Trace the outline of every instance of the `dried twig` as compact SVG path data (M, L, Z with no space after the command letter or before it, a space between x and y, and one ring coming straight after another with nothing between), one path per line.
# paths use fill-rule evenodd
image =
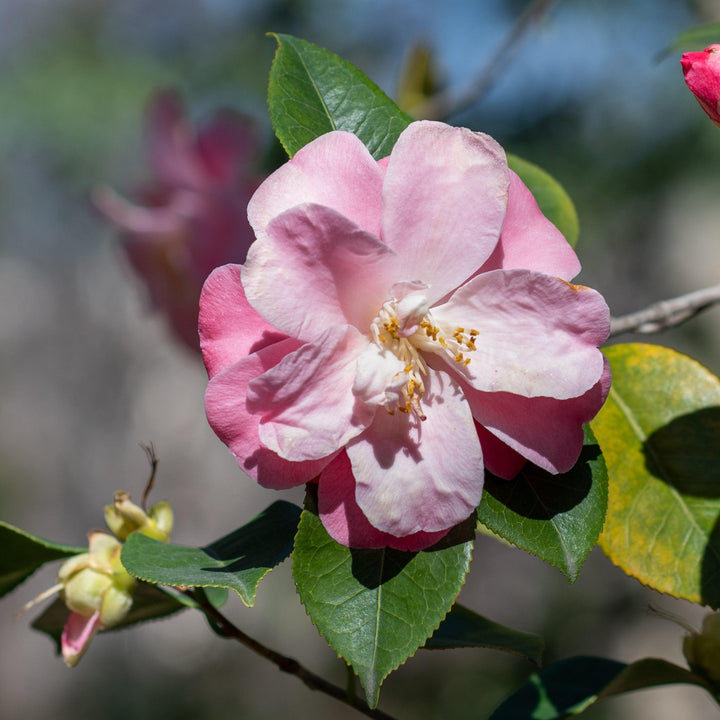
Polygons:
M483 67L467 89L458 93L452 90L438 93L417 108L414 114L421 119L442 119L447 118L473 106L491 89L501 74L502 69L509 63L510 58L527 32L544 17L544 16L559 0L536 0L530 4L513 25L496 52Z
M142 449L144 450L150 466L150 474L145 487L142 497L141 506L144 511L147 511L147 501L154 484L157 468L159 462L155 450L154 446L151 442L149 445L141 444Z
M611 319L611 327L610 336L612 337L625 333L649 334L659 332L680 325L704 310L720 302L720 284L675 298L655 303L642 310L619 317Z

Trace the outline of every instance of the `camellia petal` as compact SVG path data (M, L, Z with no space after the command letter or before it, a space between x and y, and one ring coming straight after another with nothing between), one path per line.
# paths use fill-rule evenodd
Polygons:
M554 473L566 471L577 458L583 440L582 425L596 413L608 392L609 370L597 346L609 336L609 311L600 294L567 281L580 269L577 257L556 228L543 216L523 181L509 171L503 150L488 136L434 122L417 122L403 131L390 156L378 162L349 133L333 132L310 143L261 186L248 209L257 238L244 267L224 270L208 280L200 317L201 335L211 377L206 402L209 421L245 470L269 487L284 487L318 478L318 510L329 535L348 546L416 551L429 546L473 513L481 498L485 466L497 476L511 480L528 460Z
M436 122L424 121L413 123L402 133L391 154L383 186L384 213L382 238L400 257L403 274L398 280L420 280L429 284L428 299L431 305L470 277L489 257L497 244L506 211L509 181L509 173L503 149L490 136Z
M199 131L196 143L198 156L201 160L207 177L213 182L227 185L236 178L238 166L247 158L252 157L255 152L257 128L246 118L231 111L224 111L212 119L210 123Z
M387 246L332 209L318 205L301 205L280 215L269 224L265 238L256 241L251 248L242 275L242 283L250 303L264 318L278 329L302 340L312 340L329 326L351 324L366 332L379 308L388 295L396 271L396 256Z
M720 44L713 44L699 52L687 52L682 55L681 64L686 83L695 96L698 102L708 116L716 125L720 128Z
M357 504L355 497L355 481L350 463L346 453L341 451L323 471L319 478L318 491L318 509L321 520L328 533L338 542L346 546L368 548L390 547L402 551L417 551L432 545L446 535L448 530L431 533L420 532L403 537L398 537L379 531L371 525Z
M93 638L101 628L100 610L87 617L72 611L65 622L61 637L61 648L63 659L68 666L73 667L78 663L88 648Z
M197 129L188 122L180 96L171 91L162 91L154 95L149 106L146 127L147 147L153 180L136 194L138 202L129 202L110 189L100 188L92 194L97 208L121 230L122 244L132 268L146 286L152 306L165 314L175 335L190 349L198 351L198 302L204 281L214 269L227 263L242 263L254 238L247 216L247 203L259 183L252 168L259 152L259 138L254 122L234 113L222 112Z
M529 398L502 392L490 393L479 392L467 387L464 391L476 420L496 437L525 458L552 473L563 473L571 469L579 457L583 443L583 433L582 424L592 419L604 404L610 385L610 368L606 358L601 379L589 390L579 397L562 400L549 397L539 397ZM496 473L503 477L504 473Z
M247 393L247 408L260 416L259 438L263 445L287 460L295 461L316 460L336 452L372 422L375 408L357 399L352 391L356 372L357 358L368 345L367 339L351 326L330 328L312 343L308 343L283 358L277 365L249 383Z
M263 319L247 301L241 280L241 265L225 265L215 270L207 279L200 298L199 323L200 343L206 368L210 378L220 371L266 346L287 338L286 334L280 333Z
M208 420L218 436L230 449L241 468L263 486L276 489L283 489L306 483L316 477L332 458L303 462L289 462L261 444L259 438L259 418L248 411L246 397L248 383L278 363L284 357L298 348L301 343L292 339L287 339L261 349L214 376L208 386L205 402Z
M427 418L424 422L412 414L378 411L372 425L346 447L357 486L356 500L363 513L375 528L398 537L407 536L419 532L434 532L447 529L466 519L480 501L483 473L482 452L470 410L457 383L446 372L429 369L423 403Z
M195 137L193 129L187 122L181 98L175 91L165 90L157 93L147 110L146 140L151 168L156 178L165 185L196 189L203 176L202 167L195 153Z
M597 383L603 372L603 356L596 348L609 335L609 311L602 296L588 288L571 284L549 275L523 270L494 271L477 276L455 292L446 304L433 309L433 317L439 324L451 327L472 327L477 333L475 340L476 349L468 355L471 359L467 366L459 367L468 383L476 389L486 392L508 392L529 397L544 396L565 399L581 395Z
M503 479L509 480L515 477L527 462L526 458L521 455L476 421L476 428L483 452L483 461L486 469L494 475Z
M264 237L266 228L275 217L292 208L305 203L319 204L333 209L369 233L380 236L381 200L383 172L362 142L351 133L336 131L317 138L298 151L292 159L275 172L259 187L248 206L248 217L258 239Z
M478 272L481 273L496 269L531 268L535 271L553 275L569 281L581 271L580 263L574 251L560 231L542 213L533 195L515 172L510 171L510 181L507 211L499 241L493 253Z

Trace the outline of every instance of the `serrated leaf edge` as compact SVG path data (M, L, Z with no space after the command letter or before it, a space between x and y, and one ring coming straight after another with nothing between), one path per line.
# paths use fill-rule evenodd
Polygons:
M412 653L391 668L378 680L376 694L374 699L369 697L367 689L364 687L370 708L375 708L378 702L380 688L385 679L393 672L406 663L410 658L414 657L417 651L424 648L424 643L434 634L448 614L461 590L464 586L469 572L469 568L472 562L475 546L474 537L469 551L468 564L468 571L463 574L458 593L452 601L436 625ZM303 601L295 579L295 559L294 548L291 557L293 581L297 593L306 615L318 632L326 641L328 645L336 654L339 659L352 668L355 676L359 678L359 675L350 661L331 644L326 635L322 632L313 619L309 612L307 607ZM302 522L302 516L295 536L300 532L300 525Z

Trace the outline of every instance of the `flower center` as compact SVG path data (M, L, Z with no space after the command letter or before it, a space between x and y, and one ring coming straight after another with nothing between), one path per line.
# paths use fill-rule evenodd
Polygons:
M374 341L381 350L390 352L403 364L403 370L399 371L385 390L385 407L391 415L395 410L414 415L423 421L427 418L421 408L420 401L425 391L423 376L427 376L427 364L422 353L430 352L447 357L466 368L471 359L467 354L476 350L475 341L479 331L460 327L444 327L433 320L425 295L414 291L399 300L394 297L384 303L371 325L371 332Z

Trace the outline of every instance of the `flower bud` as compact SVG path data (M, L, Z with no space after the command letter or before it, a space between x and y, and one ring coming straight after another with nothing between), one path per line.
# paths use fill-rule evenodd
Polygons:
M150 537L166 542L172 529L173 523L173 516L171 508L167 502L161 502L152 507L148 513L132 502L128 493L119 491L115 493L114 505L105 507L105 521L109 528L119 540L125 541L130 534L137 531Z
M681 62L686 84L695 96L698 102L705 112L716 125L720 128L720 44L714 44L699 52L687 52L682 55Z
M174 522L173 510L167 501L161 501L150 508L149 515L151 521L154 522L158 530L165 534L165 540L167 540L171 534Z
M61 567L58 574L62 597L71 613L64 628L61 641L62 653L66 663L71 667L78 663L97 631L116 625L124 619L132 605L132 592L135 581L124 568L120 560L122 545L117 539L106 533L96 531L89 535L89 552L69 558Z
M707 615L704 619L701 633L693 633L685 637L683 643L683 651L686 659L691 669L698 674L706 678L715 685L720 687L720 611Z

